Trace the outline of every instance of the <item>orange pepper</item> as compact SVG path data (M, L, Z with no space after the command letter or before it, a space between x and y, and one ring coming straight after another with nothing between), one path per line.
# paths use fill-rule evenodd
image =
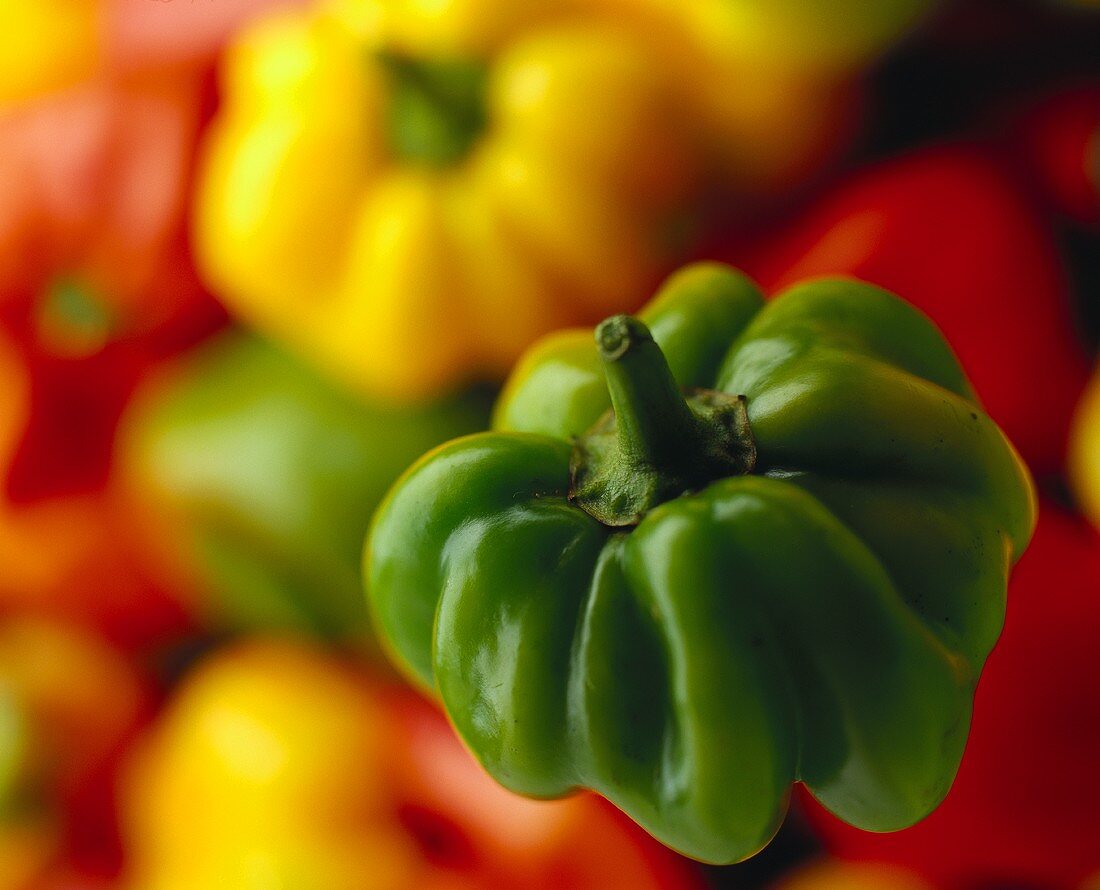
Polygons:
M50 623L21 619L0 625L0 889L23 890L48 876L112 877L121 867L112 789L116 767L124 747L150 713L150 685L118 651L85 632Z
M98 65L103 25L101 4L94 0L0 0L0 106L33 98L43 93L72 83L88 75Z

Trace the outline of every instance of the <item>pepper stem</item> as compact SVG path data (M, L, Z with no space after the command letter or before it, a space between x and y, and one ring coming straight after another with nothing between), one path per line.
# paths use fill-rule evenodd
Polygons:
M644 323L628 315L618 315L604 321L596 328L595 337L611 399L613 410L577 441L573 452L571 499L601 522L615 527L637 524L647 511L661 503L700 488L719 478L751 472L755 462L755 445L749 428L744 398L704 389L685 394L678 386L664 356Z
M663 354L646 326L635 318L625 315L617 315L602 322L596 329L595 336L617 424L617 439L621 458L642 464L658 466L675 464L696 445L699 424L675 380Z

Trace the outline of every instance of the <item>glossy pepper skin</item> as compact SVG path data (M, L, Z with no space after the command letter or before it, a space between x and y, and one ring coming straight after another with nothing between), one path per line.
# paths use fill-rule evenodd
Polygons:
M1038 476L1060 473L1065 458L1070 420L1089 375L1090 363L1074 317L1071 290L1055 238L1019 180L987 147L957 143L916 150L872 165L843 178L777 228L751 243L732 235L703 253L706 258L731 262L749 271L768 293L776 293L803 279L827 275L850 275L895 292L929 316L952 344L981 402ZM1029 362L1005 362L1005 355L1030 355Z
M1100 535L1079 517L1048 501L1042 501L1034 540L1013 573L1008 595L1009 605L1003 635L985 667L976 697L971 735L955 783L941 806L931 816L906 831L883 836L854 831L817 807L808 807L809 821L831 852L844 860L890 864L914 871L938 890L972 890L979 887L1094 888L1088 879L1100 876L1100 773L1093 767L1100 744L1100 672L1096 671L1096 644L1100 630Z
M151 514L152 548L161 553L168 577L190 577L208 593L207 616L216 622L237 626L294 629L327 636L369 637L368 622L360 591L359 565L363 537L373 511L393 481L415 457L442 441L484 427L490 407L489 393L472 393L416 407L380 407L366 404L326 382L276 346L244 332L232 330L219 335L168 368L142 390L126 416L121 436L120 467L134 496Z
M828 809L863 829L892 830L912 824L934 808L951 784L967 734L974 683L1002 625L1007 572L1030 538L1034 508L1029 476L1007 440L979 408L951 351L931 323L901 299L855 280L821 280L794 287L767 305L749 279L725 267L703 263L678 273L639 315L651 329L620 315L597 328L598 353L586 331L561 333L538 344L518 366L496 409L495 431L454 441L426 456L400 480L376 514L365 557L368 591L379 629L410 676L439 694L455 726L486 768L508 788L534 796L560 796L581 785L601 792L668 845L700 860L727 863L750 856L768 842L783 817L792 783L801 780Z
M521 352L541 334L628 308L683 256L683 217L701 196L703 183L736 179L738 185L805 166L834 129L836 78L793 79L724 64L691 33L682 15L647 15L648 3L605 0L416 0L396 6L363 0L328 0L307 11L277 15L244 32L228 52L222 74L224 105L213 124L198 190L196 242L202 272L237 317L284 342L340 379L378 399L424 398L478 377L503 377Z

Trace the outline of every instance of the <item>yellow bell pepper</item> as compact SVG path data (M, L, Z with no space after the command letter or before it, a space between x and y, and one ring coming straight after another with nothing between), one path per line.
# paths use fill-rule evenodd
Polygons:
M229 52L223 72L224 107L212 128L199 187L196 236L200 264L213 287L241 319L287 342L338 377L377 398L422 398L477 376L500 376L533 338L561 325L587 323L632 305L683 252L683 212L719 179L752 183L799 165L831 127L835 83L757 75L707 54L683 16L648 8L649 0L329 0L310 10L283 13L249 29Z
M124 831L133 887L145 890L283 887L371 887L372 870L401 863L401 856L384 855L389 838L383 833L362 830L360 819L370 812L361 804L377 793L377 777L369 765L378 755L376 706L337 668L287 646L274 645L241 650L204 663L144 745L124 787ZM378 887L391 887L390 875L380 871Z

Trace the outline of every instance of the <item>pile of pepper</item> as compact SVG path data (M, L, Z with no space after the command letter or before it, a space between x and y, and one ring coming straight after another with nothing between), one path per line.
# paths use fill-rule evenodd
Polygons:
M0 0L0 890L222 890L476 888L1091 890L1100 886L1100 670L1100 150L1100 13L1084 0L253 0Z

